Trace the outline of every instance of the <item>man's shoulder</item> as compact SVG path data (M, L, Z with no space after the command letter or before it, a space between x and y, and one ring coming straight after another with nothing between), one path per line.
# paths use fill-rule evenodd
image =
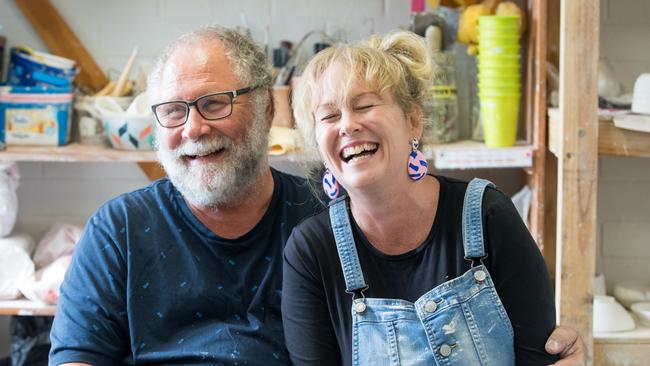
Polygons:
M122 216L133 216L148 212L160 210L172 201L176 191L171 182L167 178L163 178L150 183L146 186L124 193L105 202L97 211L94 216L113 216L117 215Z
M295 192L302 193L310 193L308 180L306 178L287 173L273 168L271 168L274 176L277 182L285 186L292 188Z
M280 185L283 203L289 206L308 208L307 209L312 213L316 212L316 209L324 207L324 205L317 195L316 191L310 184L308 179L283 172L273 169L273 173L275 178L276 183Z

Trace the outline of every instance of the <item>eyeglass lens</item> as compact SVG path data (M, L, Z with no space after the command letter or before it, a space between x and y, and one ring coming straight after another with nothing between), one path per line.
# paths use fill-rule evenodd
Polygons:
M227 117L231 113L232 107L232 100L230 94L218 94L214 95L209 95L198 99L195 104L202 117L209 120L214 120ZM171 102L160 105L156 107L156 114L159 121L165 126L176 126L185 123L189 110L188 104L183 102Z

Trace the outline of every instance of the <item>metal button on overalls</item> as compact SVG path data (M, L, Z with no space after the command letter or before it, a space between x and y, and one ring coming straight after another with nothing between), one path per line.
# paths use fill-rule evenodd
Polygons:
M474 273L474 278L479 282L483 282L486 278L486 273L483 271L480 270Z
M366 309L366 305L365 303L360 301L358 302L355 301L354 308L357 313L363 313Z
M451 354L452 350L451 346L447 345L448 344L444 344L440 347L439 352L443 357L447 357Z
M434 301L430 300L428 301L427 301L424 307L424 310L429 313L431 313L435 312L437 308L437 304Z

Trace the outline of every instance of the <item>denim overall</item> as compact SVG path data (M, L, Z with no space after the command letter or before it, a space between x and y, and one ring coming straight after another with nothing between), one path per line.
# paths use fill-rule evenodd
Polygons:
M489 365L502 366L515 365L513 337L513 329L487 270L481 261L485 257L481 208L485 187L494 185L487 180L475 179L469 183L464 199L462 228L465 259L472 261L472 267L461 276L436 286L413 303L399 299L365 298L363 292L368 289L361 270L348 215L345 198L339 198L330 204L330 219L346 283L346 292L353 295L352 314L352 365ZM475 260L481 264L474 266Z

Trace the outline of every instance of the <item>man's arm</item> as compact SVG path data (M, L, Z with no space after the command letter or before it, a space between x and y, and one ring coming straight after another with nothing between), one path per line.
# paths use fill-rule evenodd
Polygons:
M587 358L586 345L580 337L575 329L565 326L558 326L549 337L545 347L546 351L550 354L556 355L559 354L561 360L554 364L556 366L586 366L587 362Z
M97 366L119 364L129 352L129 335L126 308L126 269L124 249L115 243L114 233L119 233L119 229L114 227L114 223L108 217L107 210L100 210L98 215L93 216L88 222L81 239L76 246L72 262L66 273L50 336L52 346L49 355L49 364L52 366L69 363L91 364Z

